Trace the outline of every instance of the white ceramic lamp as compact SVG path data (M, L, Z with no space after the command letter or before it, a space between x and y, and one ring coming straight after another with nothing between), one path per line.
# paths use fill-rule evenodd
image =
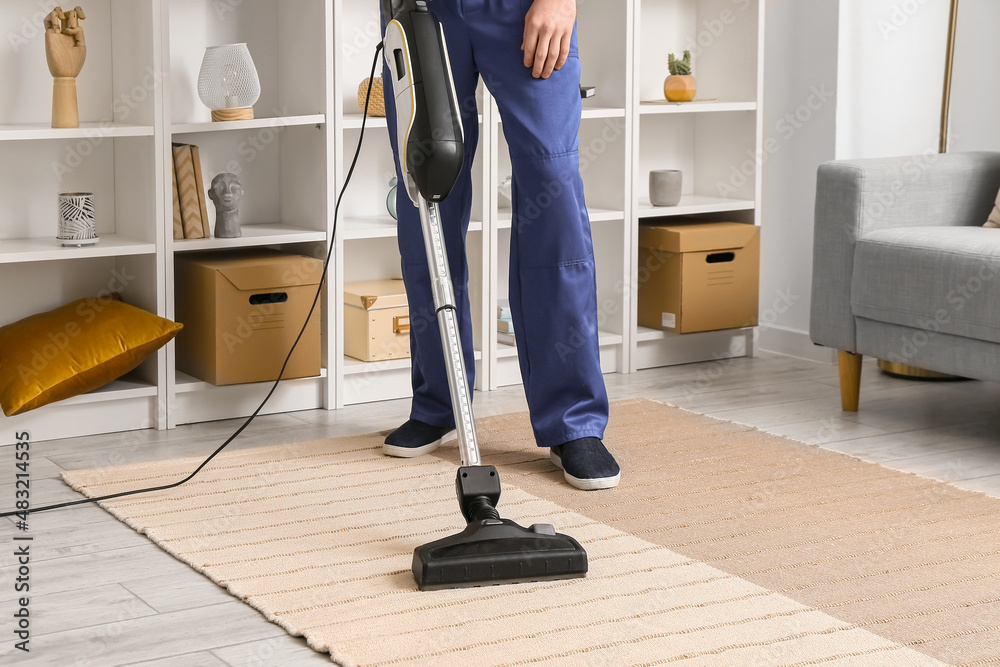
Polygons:
M212 110L212 121L246 120L254 118L253 106L260 97L261 90L258 75L249 51L245 43L209 47L206 51L199 76L198 87L199 96L203 103Z

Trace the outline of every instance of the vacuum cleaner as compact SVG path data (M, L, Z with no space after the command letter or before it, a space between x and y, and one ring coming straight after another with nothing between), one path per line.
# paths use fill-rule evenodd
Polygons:
M468 525L462 532L416 547L413 558L412 572L420 590L430 590L585 577L588 569L587 553L574 538L556 532L551 524L535 524L527 528L500 516L496 508L502 488L496 467L481 463L471 402L470 389L462 351L455 298L441 226L439 203L447 197L462 171L464 159L464 133L443 30L425 0L381 0L386 23L383 54L389 69L397 117L398 158L409 198L418 209L431 276L433 298L442 341L462 463L457 472L456 488L460 509Z

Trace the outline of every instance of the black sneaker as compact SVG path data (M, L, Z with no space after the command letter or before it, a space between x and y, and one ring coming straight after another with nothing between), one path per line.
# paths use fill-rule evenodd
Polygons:
M575 440L550 448L550 460L564 471L564 477L571 486L584 490L593 490L611 488L619 484L621 473L620 468L614 457L606 448L600 439L593 437L588 437Z
M445 442L457 438L457 434L454 427L443 428L432 426L417 420L410 419L386 437L383 447L383 453L388 456L409 458L418 456L432 452Z

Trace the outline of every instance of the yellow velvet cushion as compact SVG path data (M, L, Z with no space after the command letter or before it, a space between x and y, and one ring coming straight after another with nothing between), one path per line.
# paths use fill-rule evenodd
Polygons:
M6 416L13 416L44 405L93 390L129 372L178 333L183 326L109 297L78 300L48 312L31 316L0 328L0 406Z

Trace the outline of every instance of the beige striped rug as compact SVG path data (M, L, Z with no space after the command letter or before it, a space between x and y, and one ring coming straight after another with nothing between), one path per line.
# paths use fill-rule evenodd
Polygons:
M454 492L455 449L409 461L382 457L379 434L224 453L194 481L172 491L106 503L107 510L286 629L344 665L890 665L1000 665L1000 500L648 400L615 403L607 439L623 464L623 482L617 489L586 493L568 488L542 451L534 447L526 414L507 415L478 421L484 460L499 466L504 483L501 513L522 523L549 522L578 539L589 552L591 572L584 580L432 592L417 592L409 569L413 547L462 529ZM86 494L96 495L179 479L199 462L198 458L64 473L65 482Z

